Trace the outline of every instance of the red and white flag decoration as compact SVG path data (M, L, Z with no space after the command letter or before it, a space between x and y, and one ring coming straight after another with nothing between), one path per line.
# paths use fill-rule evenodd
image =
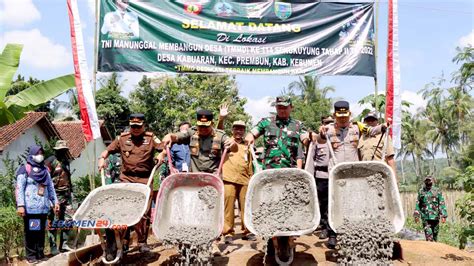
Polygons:
M392 132L391 130L394 148L399 149L401 148L401 100L400 77L399 52L398 29L398 0L388 0L388 36L387 59L387 75L386 98L386 116L387 121L392 121Z
M84 45L81 25L77 3L77 0L67 0L68 13L69 17L74 66L75 72L75 80L78 96L78 100L82 122L82 128L87 142L101 137L95 103L92 91L92 88L89 77Z

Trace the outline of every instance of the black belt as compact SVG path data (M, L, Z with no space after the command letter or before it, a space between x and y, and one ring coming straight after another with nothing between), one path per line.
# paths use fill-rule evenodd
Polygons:
M328 166L315 166L315 170L318 171L324 172L328 172Z
M124 172L124 175L131 177L144 178L149 178L150 174L149 172L141 172L137 173L131 172Z

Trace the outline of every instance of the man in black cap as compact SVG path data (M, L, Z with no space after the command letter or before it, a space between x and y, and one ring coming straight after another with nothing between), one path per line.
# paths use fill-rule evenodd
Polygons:
M229 149L233 152L236 152L238 147L235 141L227 136L224 131L213 128L214 123L213 121L214 117L212 112L208 110L199 110L196 114L197 126L188 129L187 132L183 132L167 134L163 139L163 145L169 145L172 143L180 143L189 142L189 145L191 157L191 172L198 172L215 173L218 168L222 153L225 148ZM162 151L159 160L163 160L166 153Z
M121 182L128 183L138 183L147 184L148 179L155 164L154 158L155 152L161 151L162 147L160 140L151 132L146 132L144 126L145 115L141 114L131 114L129 120L130 128L129 132L123 133L114 140L101 155L99 159L99 170L103 169L105 165L105 160L109 154L120 153L122 160L121 173L119 178ZM146 252L150 250L146 244L148 234L149 216L148 212L135 227L138 238L139 248L140 252ZM108 250L107 256L107 260L112 260L115 256L115 241L108 241L114 239L112 230L106 230Z
M382 161L382 152L386 147L386 152L385 157L383 160L391 167L396 175L396 166L394 158L395 154L390 136L386 145L386 137L381 134L378 134L374 136L367 135L363 135L360 139L358 147L362 161L368 161L375 160ZM373 127L378 126L379 122L377 114L375 111L370 111L364 118L363 122L369 126Z
M337 101L334 105L334 112L333 116L336 118L336 122L328 125L322 125L319 130L319 134L317 136L317 142L321 144L327 143L327 138L329 138L336 158L337 163L359 161L360 159L358 151L358 144L361 135L369 135L374 136L382 132L387 127L384 125L379 125L375 127L371 127L359 122L351 122L351 113L349 107L349 103L346 101ZM336 234L331 230L329 230L328 248L334 249L336 245ZM330 160L328 171L333 167Z

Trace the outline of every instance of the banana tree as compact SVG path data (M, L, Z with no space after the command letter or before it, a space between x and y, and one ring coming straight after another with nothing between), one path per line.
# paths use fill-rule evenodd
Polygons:
M0 126L2 126L13 123L23 117L25 112L33 110L37 106L46 102L60 95L75 86L75 82L74 75L67 75L59 77L46 81L40 83L30 87L14 95L6 96L7 93L11 85L11 81L19 66L20 58L23 46L19 44L7 44L0 56Z

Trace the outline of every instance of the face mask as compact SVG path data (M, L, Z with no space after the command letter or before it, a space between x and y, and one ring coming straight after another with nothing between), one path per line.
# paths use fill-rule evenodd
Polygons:
M36 155L32 156L33 161L37 162L35 163L39 163L43 162L44 158L44 155L42 154L38 154L40 155Z

